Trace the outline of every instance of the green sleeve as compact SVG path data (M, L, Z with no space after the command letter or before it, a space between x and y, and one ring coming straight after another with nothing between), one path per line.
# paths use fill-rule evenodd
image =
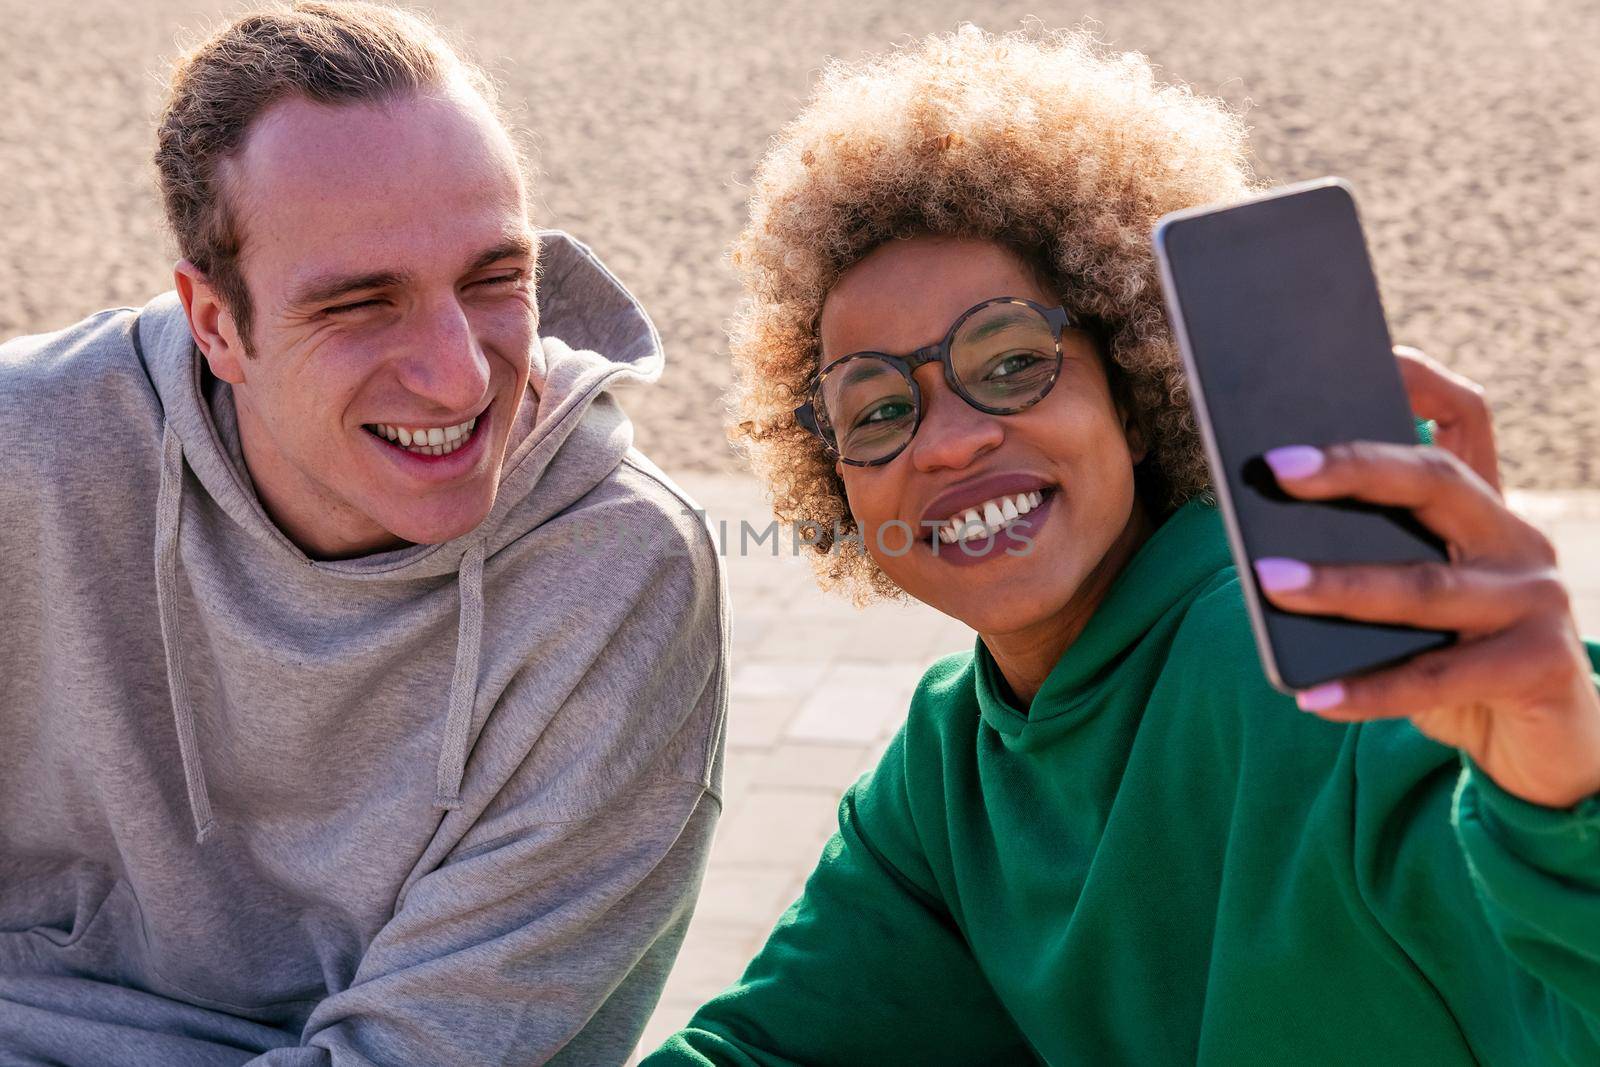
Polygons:
M1566 809L1542 808L1507 793L1464 755L1447 808L1454 835L1432 831L1440 806L1420 799L1420 788L1409 797L1393 797L1393 814L1412 816L1389 821L1388 847L1376 833L1368 857L1375 872L1368 883L1377 916L1449 1007L1469 1044L1485 1063L1600 1064L1600 795ZM1590 641L1586 647L1600 685L1600 645ZM1455 850L1416 844L1424 838L1445 839Z
M1035 1059L978 968L948 910L941 903L915 833L905 789L905 733L901 731L876 769L846 793L839 807L839 831L827 845L800 898L778 922L759 954L734 985L701 1008L683 1029L643 1062L651 1067L673 1064L804 1065L848 1064L917 1065L1031 1062Z

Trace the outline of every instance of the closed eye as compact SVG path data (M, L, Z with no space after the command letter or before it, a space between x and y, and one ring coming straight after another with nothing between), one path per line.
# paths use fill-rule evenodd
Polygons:
M324 314L339 314L381 304L381 300L377 298L370 299L324 308Z
M517 270L510 273L480 280L469 284L474 287L483 287L506 286L520 282L523 278L525 271Z

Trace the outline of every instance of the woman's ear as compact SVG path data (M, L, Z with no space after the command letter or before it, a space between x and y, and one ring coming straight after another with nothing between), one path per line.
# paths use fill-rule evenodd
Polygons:
M1119 405L1118 411L1123 423L1123 431L1133 463L1136 465L1144 460L1149 452L1145 433L1139 422L1126 408Z

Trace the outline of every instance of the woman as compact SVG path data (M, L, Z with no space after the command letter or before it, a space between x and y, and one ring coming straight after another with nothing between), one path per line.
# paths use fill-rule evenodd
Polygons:
M1284 491L1308 499L1348 497L1408 507L1452 545L1448 566L1331 567L1295 560L1258 560L1258 581L1281 608L1462 631L1458 646L1288 698L1264 681L1160 303L1147 235L1163 212L1251 193L1241 124L1218 105L1154 83L1140 57L1102 54L1083 36L993 38L969 27L854 69L834 68L764 162L736 257L749 297L735 336L743 435L784 519L838 524L845 535L817 548L821 580L863 596L904 593L971 624L981 640L928 671L883 762L844 796L838 830L799 899L738 983L702 1009L649 1063L1600 1063L1600 699L1546 541L1500 502L1487 411L1476 389L1414 354L1401 354L1414 409L1439 423L1438 447L1288 445L1268 455Z

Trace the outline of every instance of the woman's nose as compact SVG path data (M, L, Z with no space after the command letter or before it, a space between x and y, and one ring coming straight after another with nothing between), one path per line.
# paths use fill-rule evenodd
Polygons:
M476 408L488 391L491 376L489 363L461 305L452 297L419 310L408 328L404 353L398 361L397 373L401 386L444 412L457 413Z
M929 366L918 371L932 371L927 380L919 377L923 412L922 421L908 447L917 470L961 469L1001 444L1005 432L999 417L978 410L953 391L938 367Z

